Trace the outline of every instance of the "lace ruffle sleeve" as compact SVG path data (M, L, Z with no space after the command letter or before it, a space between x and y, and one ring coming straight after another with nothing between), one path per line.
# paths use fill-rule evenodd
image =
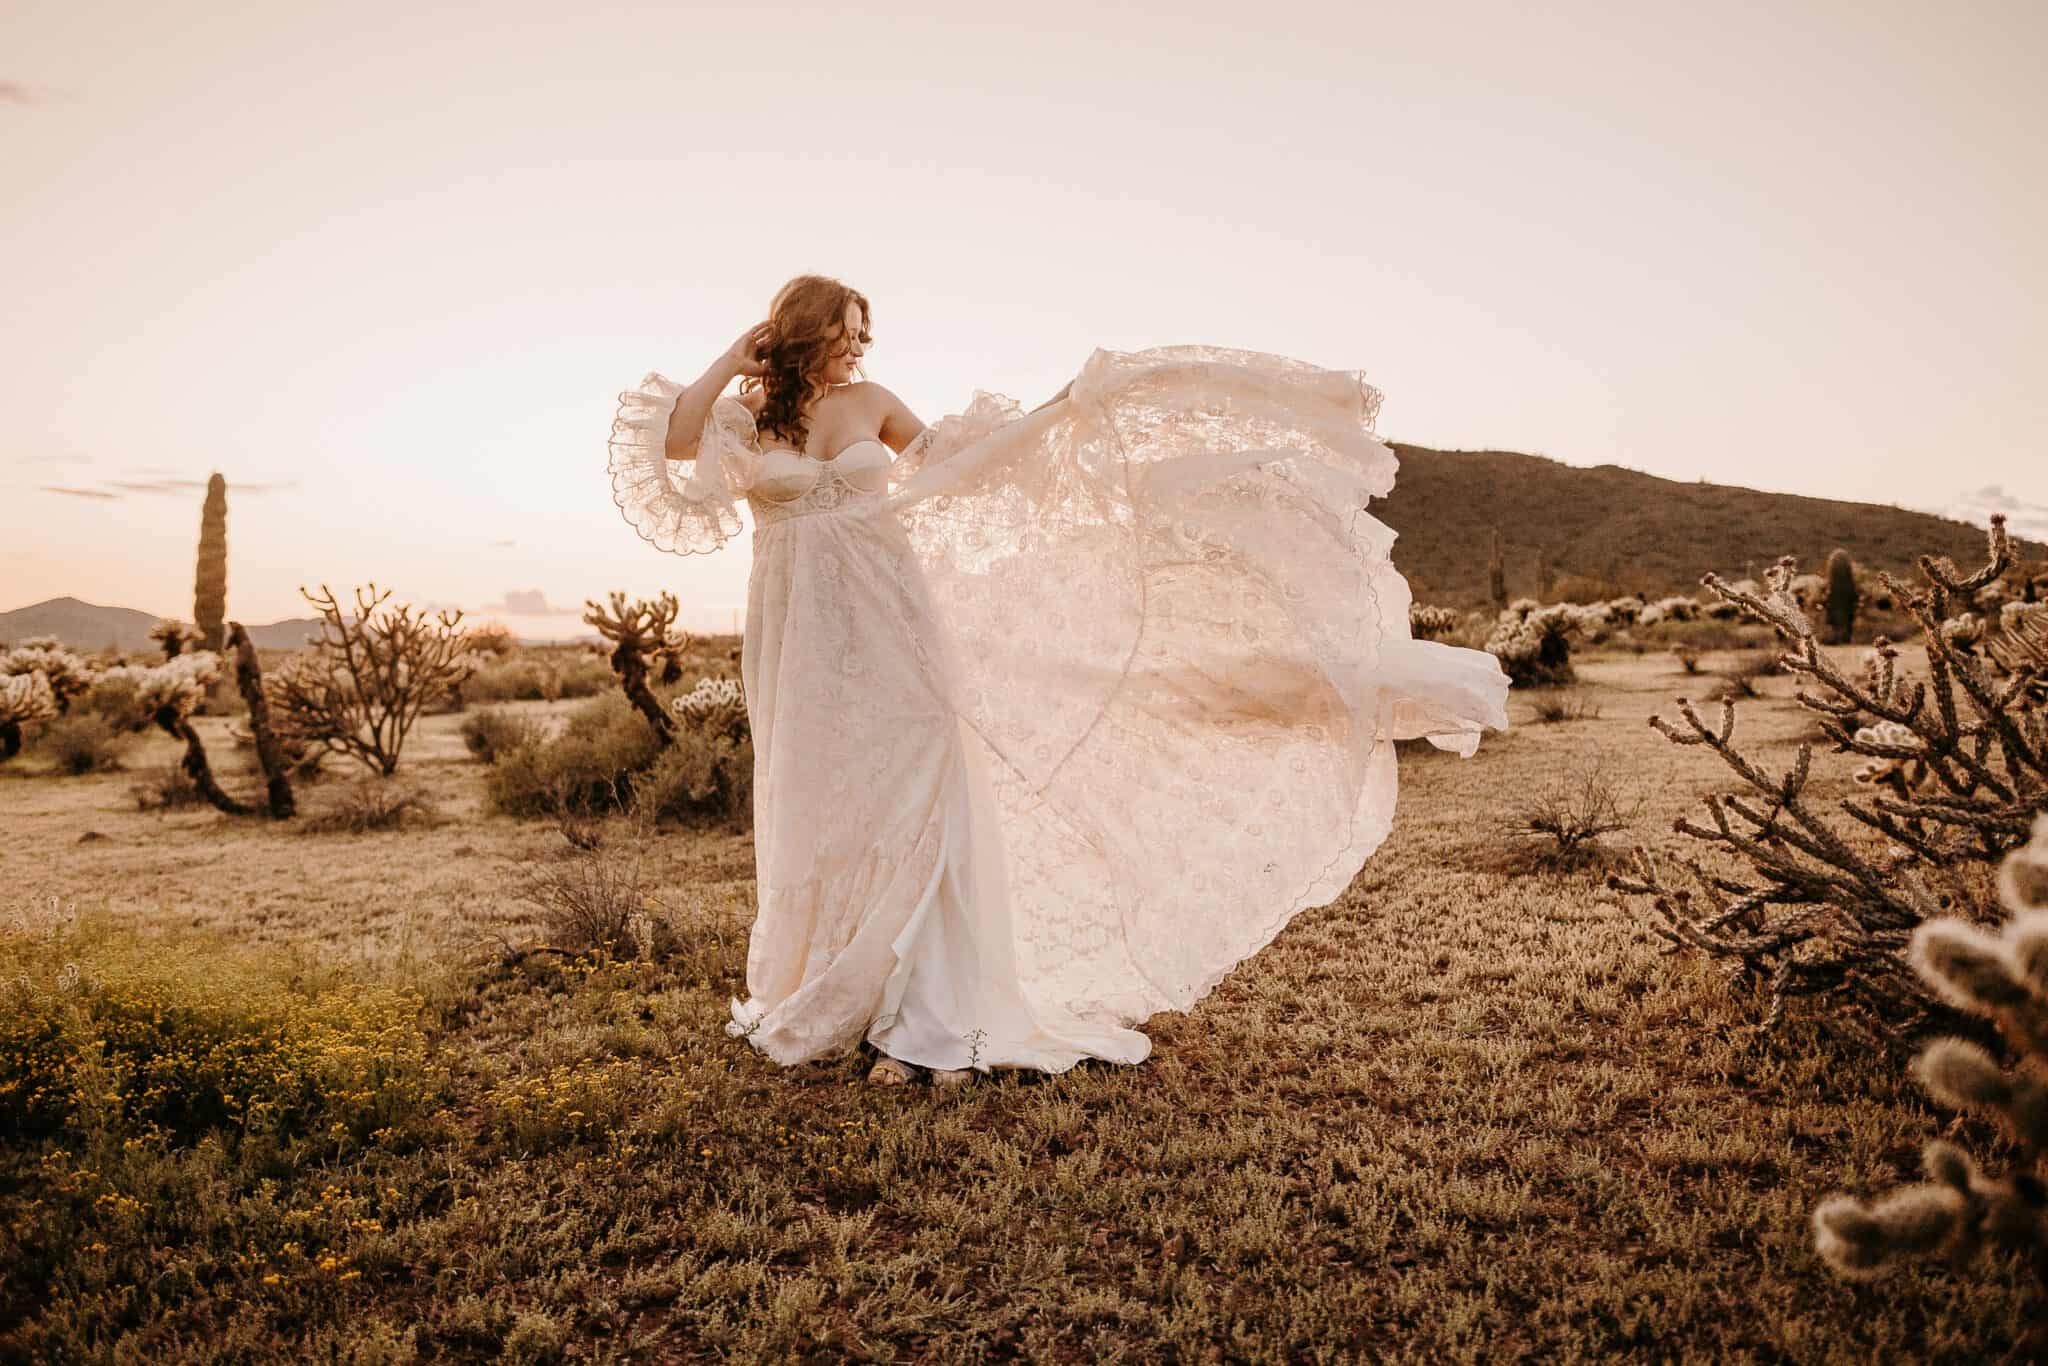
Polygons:
M1025 416L1020 403L1010 398L978 389L963 413L948 415L929 425L906 446L891 467L890 478L900 484L921 471L939 464L998 429Z
M705 553L719 548L743 529L736 505L752 483L758 461L755 426L750 411L732 395L716 399L705 421L694 460L672 463L665 455L666 433L673 408L686 387L650 371L635 389L620 393L609 446L614 501L639 535L658 549L677 554Z

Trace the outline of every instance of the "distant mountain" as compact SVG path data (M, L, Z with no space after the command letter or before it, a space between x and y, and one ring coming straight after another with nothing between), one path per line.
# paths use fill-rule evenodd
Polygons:
M148 633L161 617L133 609L92 604L73 597L61 597L0 614L0 641L12 643L34 636L53 635L76 649L93 650L110 647L124 651L155 649ZM303 645L306 636L319 630L318 618L297 618L266 624L244 623L254 644L261 649L294 649Z
M1908 572L1920 552L1946 554L1965 566L1975 566L1984 551L1984 525L1893 507L1665 479L1612 465L1584 468L1528 454L1498 451L1451 451L1393 443L1402 465L1392 495L1372 505L1372 512L1399 533L1393 560L1414 585L1416 600L1466 608L1486 602L1489 532L1499 529L1510 595L1536 595L1538 553L1546 555L1555 575L1589 575L1646 595L1698 591L1699 574L1711 568L1731 577L1760 572L1788 552L1817 573L1833 548L1845 549L1861 567ZM65 597L0 614L0 642L50 633L79 648L147 649L155 615L130 609L100 606ZM1957 511L2007 510L2016 536L2039 528L2038 509L1991 487L1958 502ZM259 648L294 650L320 628L316 617L248 626ZM568 614L508 622L519 639L558 642ZM718 607L683 623L692 630L725 632L737 625L732 609ZM2031 558L2048 558L2048 547L2035 540L2022 546ZM582 631L569 639L592 642L599 637Z
M1422 601L1469 608L1486 602L1490 531L1499 529L1510 596L1536 596L1538 554L1546 554L1555 573L1594 576L1643 593L1698 592L1700 575L1711 568L1727 577L1759 574L1784 553L1797 557L1803 569L1819 572L1829 552L1840 546L1861 566L1909 573L1919 553L1946 554L1965 567L1981 563L1988 520L1974 524L1901 508L1666 479L1612 465L1577 467L1539 456L1499 451L1452 451L1393 443L1401 464L1393 494L1372 505L1372 513L1399 533L1392 555ZM2023 542L2023 553L2040 559L2048 548Z

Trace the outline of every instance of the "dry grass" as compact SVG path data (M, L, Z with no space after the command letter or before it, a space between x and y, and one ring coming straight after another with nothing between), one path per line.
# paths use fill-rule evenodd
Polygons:
M453 1090L446 1133L284 1172L268 1193L227 1200L216 1168L198 1206L43 1218L29 1203L51 1196L26 1150L0 1156L7 1262L40 1272L0 1273L0 1353L33 1357L544 1357L556 1351L625 1359L976 1361L1725 1358L1862 1360L1993 1355L2018 1335L2026 1276L2001 1263L1984 1279L1935 1274L1859 1288L1828 1276L1810 1249L1807 1217L1828 1190L1874 1191L1908 1177L1937 1119L1893 1062L1837 1047L1799 1023L1776 1045L1748 1034L1754 1011L1702 963L1665 958L1626 901L1581 870L1502 871L1491 854L1510 802L1597 744L1642 781L1644 838L1672 849L1669 821L1722 779L1713 758L1673 749L1643 723L1680 682L1668 659L1581 654L1581 676L1602 715L1570 726L1529 726L1529 698L1510 701L1518 728L1471 759L1406 751L1396 832L1337 903L1305 913L1194 1010L1150 1021L1156 1053L1140 1070L1088 1064L1060 1077L1004 1073L958 1092L864 1087L862 1057L780 1070L723 1033L727 996L741 994L753 873L748 840L730 833L613 833L604 856L638 841L645 882L674 907L675 950L655 961L538 963L512 974L476 970L478 944L542 934L541 916L511 894L519 868L569 856L547 824L483 814L481 765L465 756L455 717L424 720L405 764L449 820L368 840L304 841L282 827L199 811L140 815L115 776L54 780L12 765L0 778L0 883L25 904L90 903L151 932L208 933L413 988ZM1796 707L1769 695L1744 704L1746 735L1781 758L1805 729Z

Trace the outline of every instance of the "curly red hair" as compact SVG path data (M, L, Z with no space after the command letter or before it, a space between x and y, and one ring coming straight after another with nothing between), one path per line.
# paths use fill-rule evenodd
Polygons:
M828 362L842 351L846 340L845 315L848 302L859 305L864 330L871 325L871 312L866 296L835 279L808 273L789 280L775 295L768 312L771 330L764 375L743 381L742 392L761 386L766 396L756 425L762 433L779 436L801 451L809 435L804 413L830 386L823 376Z

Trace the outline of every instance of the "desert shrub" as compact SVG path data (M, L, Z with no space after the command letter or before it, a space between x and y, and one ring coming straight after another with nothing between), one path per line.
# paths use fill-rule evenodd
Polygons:
M122 767L122 756L130 741L130 736L110 723L104 716L94 713L80 712L59 717L47 722L36 742L36 751L59 773L76 776L100 772L119 771Z
M1546 845L1546 852L1562 863L1583 859L1601 836L1628 829L1645 801L1605 754L1595 750L1559 767L1548 783L1528 794L1510 813L1506 829L1509 836Z
M689 825L721 820L746 829L752 824L753 751L750 739L685 727L635 784L653 816Z
M634 776L652 766L662 747L660 739L623 693L613 690L585 702L569 715L562 733L551 739L530 741L498 755L486 780L487 802L493 811L520 816L544 815L563 809L590 812L622 809L632 794Z
M1874 1278L1915 1257L1937 1257L1956 1265L1988 1248L2015 1251L2029 1259L2039 1289L2048 1289L2048 1089L2040 1079L2048 1073L2048 815L2036 818L2029 844L2006 857L1998 881L1998 898L2010 918L1997 934L1955 917L1922 923L1910 937L1909 964L1924 985L1956 1008L1993 1023L2017 1069L2009 1071L1975 1040L1941 1038L1920 1051L1913 1070L1923 1087L1945 1106L1994 1118L2017 1150L2017 1164L2005 1177L1986 1174L1963 1148L1938 1138L1923 1149L1924 1183L1903 1187L1869 1203L1841 1193L1818 1205L1813 1220L1817 1250L1835 1271L1857 1280ZM2048 1330L2036 1319L2024 1358L2039 1359L2048 1345Z
M416 787L367 774L335 795L326 809L305 817L299 829L308 834L361 833L402 828L409 821L431 825L439 821L438 809Z
M511 654L518 648L517 638L506 623L492 621L481 623L468 629L465 635L467 648L473 652L499 657Z
M101 716L116 730L127 733L148 731L154 724L152 710L144 704L140 691L141 669L117 664L96 674L80 700L79 709Z
M503 708L485 708L467 716L459 731L466 747L472 755L487 763L493 763L502 754L523 745L540 741L543 737L542 729L534 719Z
M1768 1028L1797 996L1822 997L1875 1032L1901 1038L1953 1015L1903 958L1914 929L1950 904L1969 904L1972 876L2026 839L2036 813L2048 808L2048 713L2024 684L2048 669L2048 640L2037 654L2014 656L2017 672L2001 679L1986 662L1949 644L1940 628L1954 603L1997 576L2012 559L2002 517L1992 518L1987 565L1966 577L1946 560L1920 557L1921 587L1915 591L1882 576L1922 629L1927 651L1926 678L1905 677L1895 648L1881 638L1859 672L1845 671L1822 650L1813 624L1790 592L1791 559L1772 570L1767 594L1744 593L1708 574L1707 585L1776 632L1788 643L1782 662L1808 687L1795 694L1839 750L1863 758L1864 792L1831 802L1809 793L1814 748L1802 742L1788 770L1776 773L1735 745L1736 705L1724 699L1716 725L1681 698L1679 726L1655 716L1651 723L1673 743L1710 748L1740 780L1744 791L1707 797L1710 825L1681 819L1678 832L1747 866L1739 877L1681 860L1675 877L1638 848L1636 876L1609 880L1616 887L1650 897L1658 934L1723 961L1739 979L1769 985Z
M1570 635L1581 629L1570 605L1560 604L1544 607L1524 598L1503 609L1484 648L1498 658L1514 687L1534 687L1562 685L1576 680L1571 658Z
M129 792L140 811L165 811L209 804L207 797L181 763L153 771L129 786Z
M602 658L585 653L558 653L547 655L523 651L483 664L463 688L465 697L474 702L545 701L593 697L614 686L612 673Z
M1599 718L1601 708L1586 693L1573 689L1542 693L1532 701L1532 720L1540 725Z
M1671 653L1680 665L1684 673L1691 675L1698 674L1702 651L1689 644L1676 644L1671 647Z
M597 953L613 958L634 958L648 935L642 927L648 916L642 866L637 857L589 851L550 861L523 864L517 890L518 899L534 909L539 920L543 944L514 952L530 954L540 947L576 957Z

